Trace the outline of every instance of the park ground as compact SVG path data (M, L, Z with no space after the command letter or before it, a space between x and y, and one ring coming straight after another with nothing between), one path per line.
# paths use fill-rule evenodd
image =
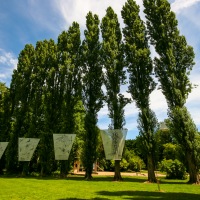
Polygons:
M187 180L168 180L161 174L157 176L160 181L154 184L146 182L147 178L145 173L138 174L134 173L122 173L123 181L119 182L113 181L113 173L107 172L100 172L97 174L93 174L93 179L89 181L84 180L84 174L70 175L66 179L61 179L57 177L25 177L25 178L13 176L0 176L0 200L44 200L63 200L74 199L78 200L91 199L103 200L122 199L131 199L140 200L145 199L156 200L160 199L161 200L196 200L200 199L200 185L195 185L187 184Z

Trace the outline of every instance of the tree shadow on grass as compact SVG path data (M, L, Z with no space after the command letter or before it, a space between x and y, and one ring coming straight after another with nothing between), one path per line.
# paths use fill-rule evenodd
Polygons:
M58 200L86 200L86 199L81 199L81 198L63 198L63 199L58 199ZM107 198L98 198L97 196L96 198L92 198L93 200L112 200ZM88 199L87 200L88 200Z
M46 180L78 180L76 181L84 180L84 177L82 176L77 176L75 177L70 175L68 178L68 176L64 178L59 176L32 176L34 175L21 176L20 174L17 174L13 175L0 175L0 178L4 179L3 178L11 179L15 178L30 179Z
M163 178L165 179L160 179L160 183L163 184L181 184L179 185L186 184L190 184L188 183L188 179L186 180L180 180L176 179L178 180L172 179L167 179Z
M90 180L86 180L85 181L84 176L70 175L65 178L61 178L58 176L43 176L45 177L37 176L30 176L12 175L1 175L0 178L11 178L9 179L16 178L29 179L46 180L66 180L77 181L84 181L101 182L112 182L113 180L113 176L95 176ZM135 177L126 177L120 182L137 182L142 183L146 181L146 179L145 178Z
M138 200L149 199L156 200L154 199L171 200L195 200L200 199L200 195L199 194L181 193L176 193L168 192L168 193L156 191L155 192L143 191L123 191L113 192L105 191L104 191L97 192L98 195L107 196L111 198L112 199L117 197L123 199L131 199Z
M79 181L83 181L100 182L112 182L114 177L112 176L95 176L90 180L85 180L83 175L70 175L64 178L62 178L59 176L43 176L45 177L38 176L26 175L28 176L23 176L15 174L16 175L0 175L0 179L7 178L11 178L9 179L16 178L28 179L45 180L62 180ZM133 176L129 176L127 177L123 177L123 180L120 182L127 182L144 183L146 180L147 182L147 177ZM187 179L186 181L178 180L172 180L163 178L159 178L161 184L187 184Z

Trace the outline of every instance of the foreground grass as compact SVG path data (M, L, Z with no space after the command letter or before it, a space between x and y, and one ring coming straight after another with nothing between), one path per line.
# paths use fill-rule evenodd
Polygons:
M156 200L154 199L185 200L196 200L200 199L200 185L190 185L186 183L188 181L179 181L175 180L171 181L165 179L161 179L160 190L162 191L158 191L158 184L153 184L145 183L146 178L142 177L125 177L123 182L113 182L112 179L114 177L101 177L97 176L91 181L85 181L83 177L73 176L66 178L68 179L45 178L36 178L32 177L26 178L19 178L1 176L0 179L0 199L3 200L11 200L9 199L18 200L24 199L29 200L41 200L46 199L50 200L79 199L107 199L133 199L137 200L146 199Z

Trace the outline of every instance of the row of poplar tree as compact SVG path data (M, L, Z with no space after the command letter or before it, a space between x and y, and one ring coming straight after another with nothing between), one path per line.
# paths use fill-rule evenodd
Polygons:
M187 44L185 37L180 35L175 14L171 10L169 2L165 0L143 0L146 23L139 16L140 9L134 0L127 0L122 9L121 14L124 24L124 28L120 28L117 15L111 7L107 8L106 13L100 22L98 16L89 12L86 17L86 28L82 42L79 24L74 21L68 30L60 33L56 44L52 39L37 42L35 47L28 43L19 55L17 68L13 74L10 88L4 94L3 110L0 136L1 140L10 141L6 154L3 159L7 172L15 172L21 170L26 174L31 168L37 168L42 175L49 174L58 168L63 176L68 173L70 161L54 161L52 133L76 133L80 140L76 141L75 145L78 153L78 145L82 144L82 161L86 171L85 178L89 180L92 176L93 164L96 160L99 131L97 126L98 116L98 111L107 103L111 123L109 128L116 129L122 129L125 123L124 116L124 107L132 100L125 98L120 91L120 87L128 83L128 91L139 110L138 124L139 133L142 138L141 142L145 150L148 172L148 179L151 183L156 181L154 156L155 152L155 133L157 129L157 119L150 107L150 94L156 87L153 76L154 72L159 82L159 86L166 99L168 106L169 128L184 152L191 183L199 182L198 173L199 168L198 145L199 135L196 127L185 105L186 100L193 87L188 78L194 64L194 55L193 48ZM35 155L30 163L18 163L17 158L17 142L19 137L35 137L41 139ZM115 180L120 180L120 161L115 161ZM158 56L152 59L149 43L154 47ZM106 91L102 90L105 86Z

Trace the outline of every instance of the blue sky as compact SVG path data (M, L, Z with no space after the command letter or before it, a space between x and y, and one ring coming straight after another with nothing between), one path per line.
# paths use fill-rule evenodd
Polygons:
M82 33L85 28L85 16L90 11L97 14L100 19L105 15L105 11L108 6L112 6L115 11L118 15L122 27L123 25L122 20L120 16L120 12L122 7L126 1L124 0L43 0L10 0L6 1L1 1L0 10L0 81L5 82L8 88L12 77L13 69L17 67L17 59L20 52L26 44L31 44L35 45L37 41L51 38L57 41L57 37L63 30L67 30L73 21L77 21L80 25ZM172 10L175 12L179 23L179 27L181 34L185 35L187 41L194 49L196 55L195 60L196 63L190 76L191 83L199 85L199 86L193 90L188 99L186 105L192 116L200 132L200 36L199 38L200 32L200 0L170 0ZM128 130L127 140L134 138L138 135L137 122L138 109L136 108L134 103L125 106L126 125L125 126ZM167 116L167 104L160 90L155 90L151 96L151 108L155 111L158 121L163 121ZM110 120L107 116L108 113L106 105L99 113L99 128L104 129L108 127ZM125 86L121 88L124 95L129 96L126 92L126 88ZM142 7L142 0L136 0L137 3ZM141 11L141 16L144 20L144 15Z

